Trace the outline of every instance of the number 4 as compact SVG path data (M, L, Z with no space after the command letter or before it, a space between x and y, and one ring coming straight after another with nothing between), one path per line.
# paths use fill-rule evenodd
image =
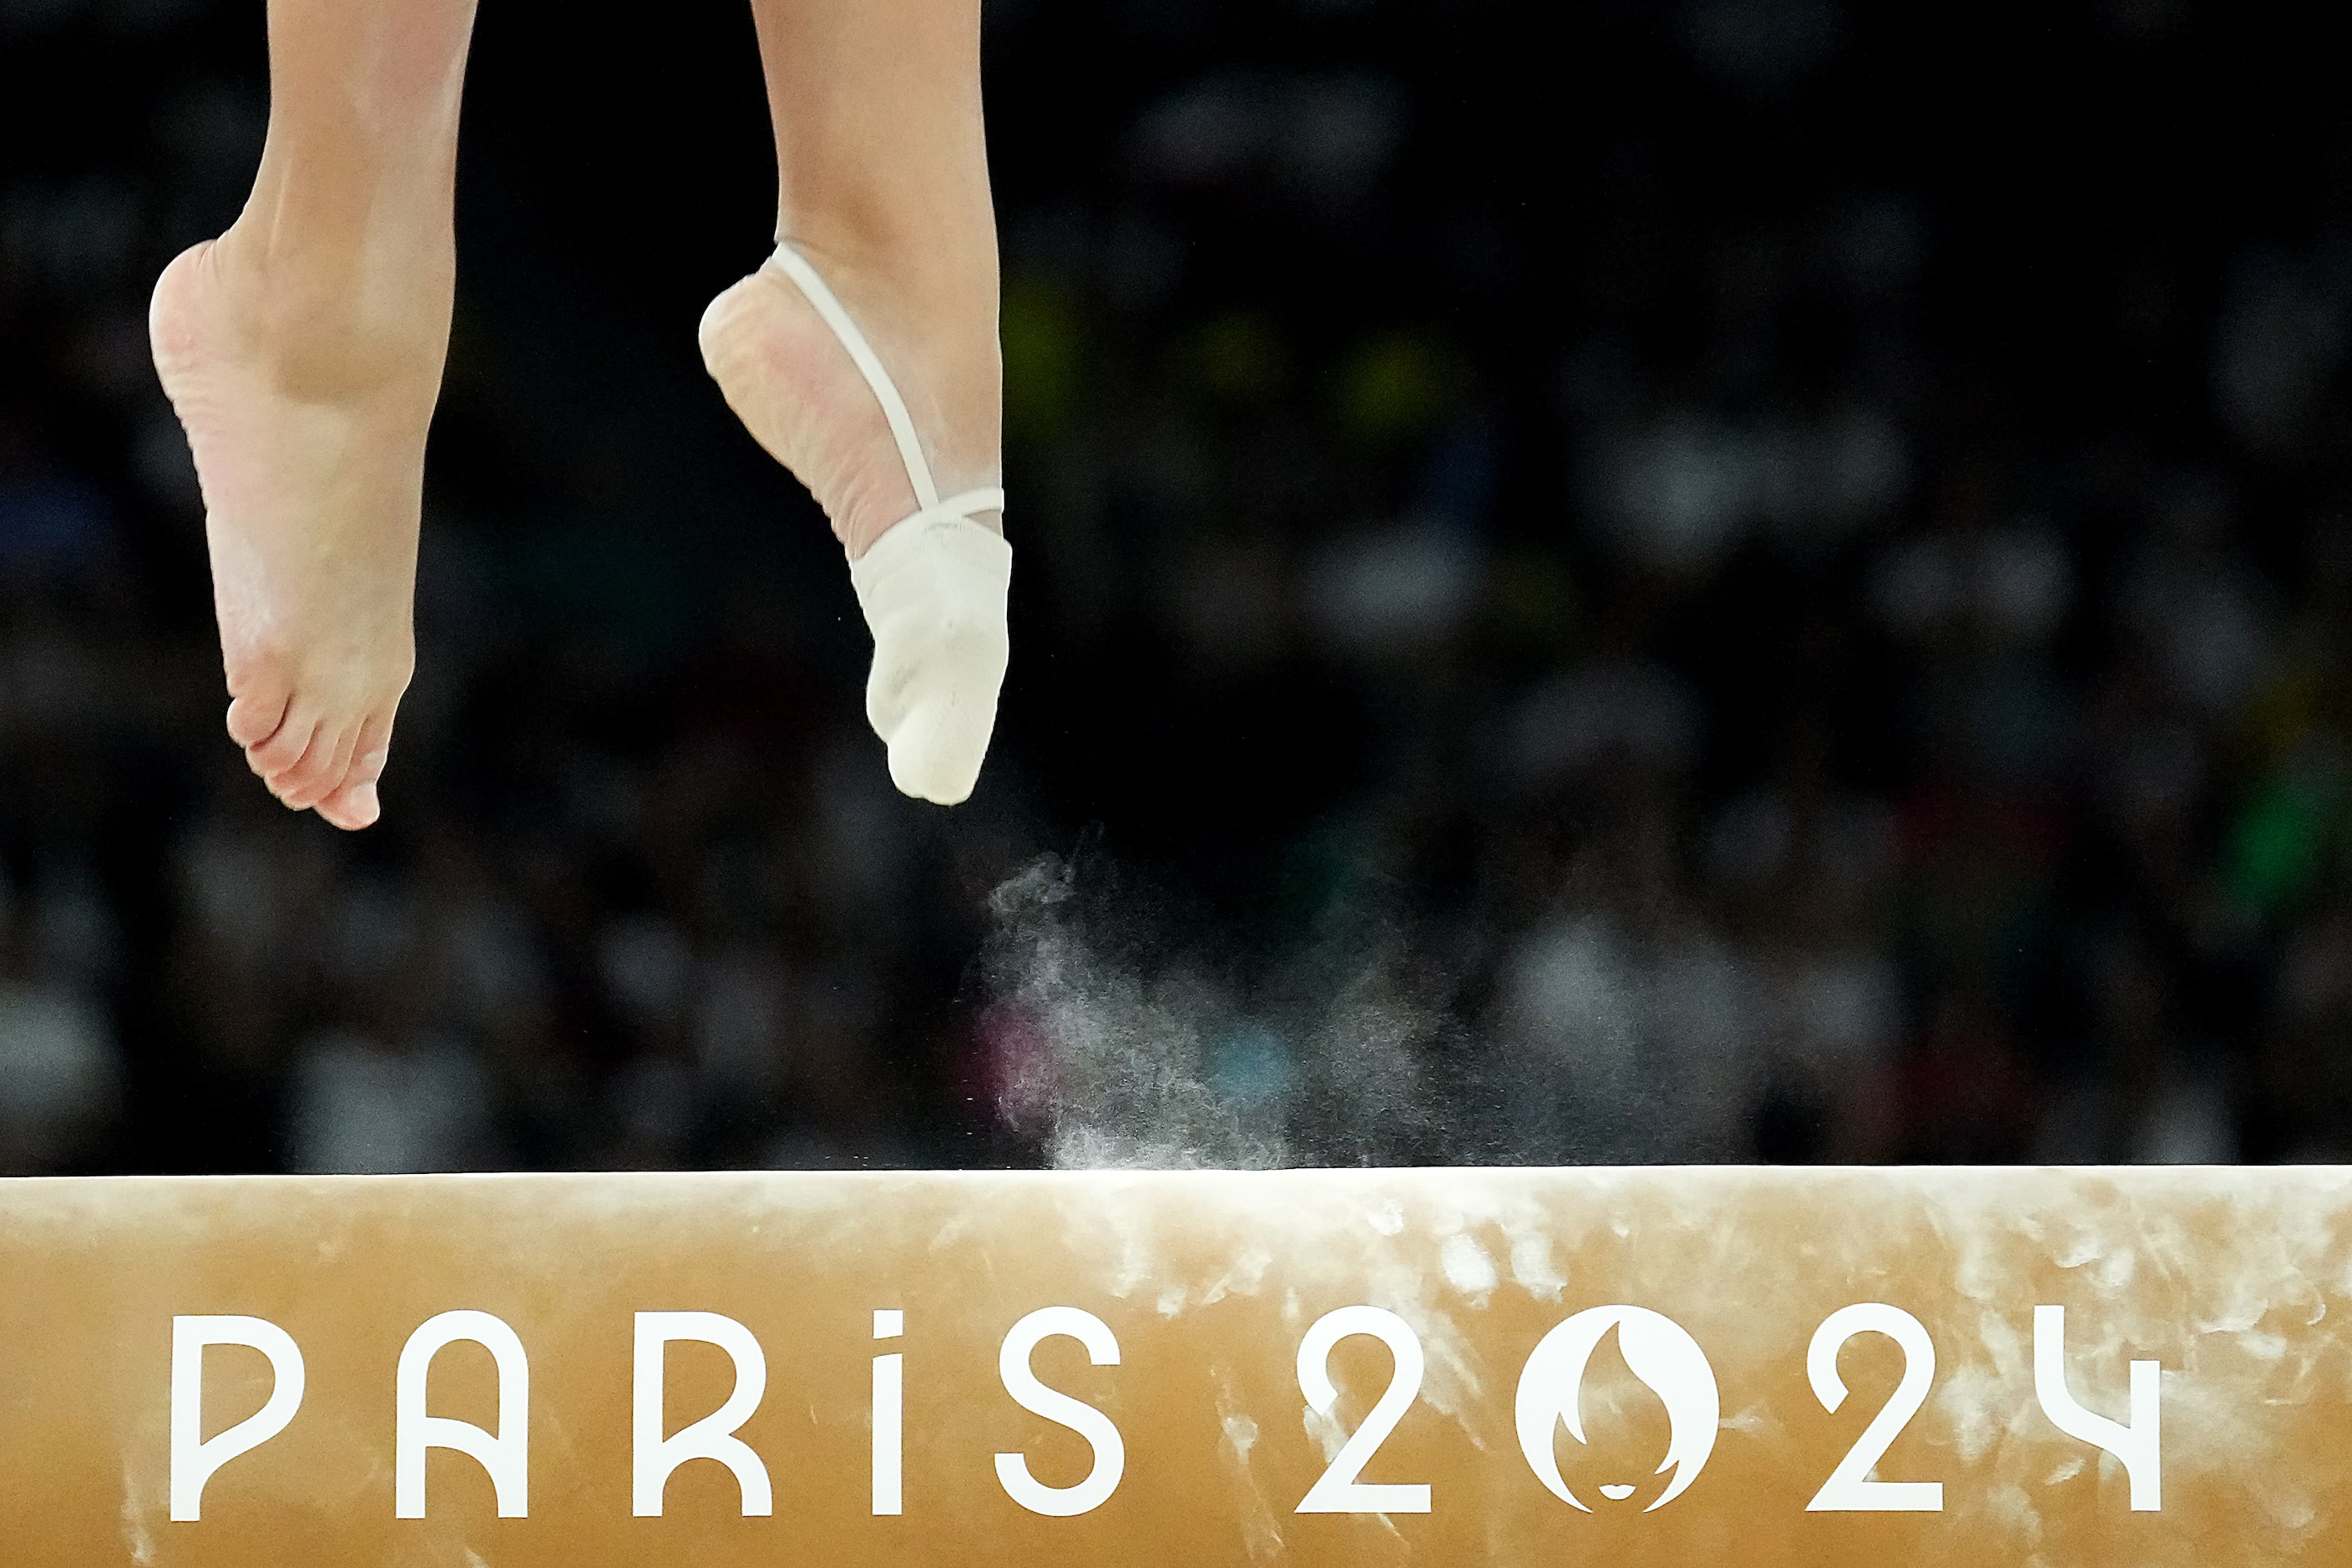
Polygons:
M1943 1505L1941 1482L1889 1482L1868 1479L1886 1450L1925 1402L1934 1375L1935 1350L1927 1330L1910 1313L1884 1303L1857 1303L1834 1311L1815 1331L1806 1354L1808 1376L1815 1394L1826 1410L1834 1413L1843 1405L1848 1391L1837 1369L1837 1354L1847 1341L1864 1332L1878 1332L1895 1340L1905 1354L1905 1372L1897 1388L1808 1506L1808 1511L1941 1511Z

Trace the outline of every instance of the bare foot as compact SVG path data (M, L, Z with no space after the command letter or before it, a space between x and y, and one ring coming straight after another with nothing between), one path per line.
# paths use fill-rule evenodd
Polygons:
M441 346L373 339L286 307L224 240L195 246L167 267L153 293L150 330L158 373L190 440L206 510L206 533L228 694L227 731L278 799L351 830L373 823L395 709L414 669L413 605L424 447L441 370Z

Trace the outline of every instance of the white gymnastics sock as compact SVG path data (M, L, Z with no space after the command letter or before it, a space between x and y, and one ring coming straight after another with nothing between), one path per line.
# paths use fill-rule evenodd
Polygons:
M1012 549L1001 536L961 515L926 510L891 526L851 568L852 581L876 647L866 695L868 721L887 743L891 781L905 795L949 805L962 802L974 787L991 737L1008 657L1007 603Z
M849 353L884 410L917 499L918 510L888 528L851 567L852 582L876 647L866 698L868 721L887 744L893 784L907 795L950 805L967 799L974 787L991 737L1009 653L1007 603L1012 549L1001 535L971 520L973 513L1004 509L1002 489L975 489L941 500L900 394L858 328L809 262L788 247L780 247L771 262L797 286Z

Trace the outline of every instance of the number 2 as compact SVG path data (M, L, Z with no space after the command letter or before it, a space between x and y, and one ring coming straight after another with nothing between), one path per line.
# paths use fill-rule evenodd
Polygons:
M1431 1488L1426 1484L1380 1484L1360 1482L1357 1478L1416 1399L1425 1366L1423 1348L1410 1325L1393 1312L1366 1304L1335 1310L1312 1325L1299 1345L1297 1366L1300 1389L1313 1411L1327 1417L1334 1412L1339 1393L1329 1375L1328 1356L1340 1340L1360 1334L1379 1339L1391 1350L1395 1366L1389 1386L1295 1510L1299 1513L1428 1513L1431 1509Z
M1807 1351L1807 1372L1813 1391L1825 1409L1834 1414L1843 1403L1848 1391L1837 1370L1837 1354L1846 1342L1864 1332L1878 1332L1895 1340L1905 1354L1905 1372L1897 1388L1808 1506L1808 1511L1941 1511L1943 1504L1941 1482L1887 1482L1867 1479L1894 1440L1924 1405L1934 1375L1935 1350L1927 1330L1909 1312L1885 1303L1858 1303L1838 1310L1818 1327Z

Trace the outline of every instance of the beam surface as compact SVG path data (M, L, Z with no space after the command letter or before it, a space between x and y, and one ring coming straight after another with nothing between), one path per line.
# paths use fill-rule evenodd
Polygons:
M2323 1565L2352 1562L2352 1175L2333 1169L2021 1171L1662 1169L1140 1173L890 1173L54 1180L0 1184L0 1560L54 1568L247 1568L265 1563L503 1568L1163 1564L1836 1565Z

